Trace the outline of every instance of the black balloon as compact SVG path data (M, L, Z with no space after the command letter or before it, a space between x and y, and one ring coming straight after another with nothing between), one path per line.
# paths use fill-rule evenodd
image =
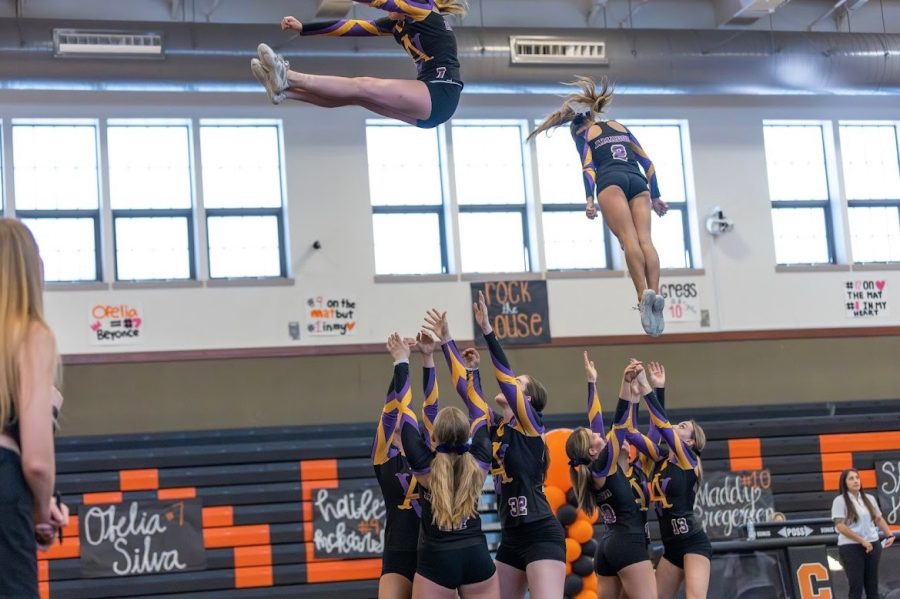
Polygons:
M568 489L566 496L567 502L574 507L578 508L578 503L577 498L575 494L574 489Z
M567 596L574 596L581 592L583 588L583 582L582 577L570 573L565 580L564 591Z
M573 507L569 505L561 505L557 512L557 518L563 526L567 526L573 523L577 518L577 510Z
M583 555L572 564L572 571L579 576L589 576L593 571L593 558Z
M598 542L594 539L592 539L582 545L582 555L593 557L596 553L598 545Z

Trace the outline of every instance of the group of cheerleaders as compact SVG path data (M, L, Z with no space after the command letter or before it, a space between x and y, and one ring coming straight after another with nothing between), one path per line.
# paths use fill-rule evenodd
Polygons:
M256 58L251 59L251 70L274 105L291 99L323 107L359 106L383 116L423 128L435 127L449 120L456 111L463 88L456 40L451 26L445 19L446 15L463 16L467 10L466 0L356 0L360 3L388 12L386 17L373 20L348 19L304 24L291 15L282 18L281 29L303 36L392 36L414 61L418 73L415 80L315 75L291 69L288 61L265 43L259 45ZM660 262L651 238L651 212L663 216L669 207L661 199L654 165L634 135L618 121L600 119L612 100L612 92L605 78L599 90L593 79L579 76L573 83L579 90L566 97L561 108L546 118L527 138L531 141L540 133L568 123L582 166L587 218L595 219L599 213L622 247L627 267L635 288L642 327L648 335L657 336L663 332L665 299L659 292Z
M514 598L553 599L563 598L566 573L565 534L543 491L549 460L542 415L548 400L547 390L533 375L515 375L493 330L482 294L472 308L487 346L500 392L495 398L496 411L488 406L483 395L479 371L480 355L473 347L460 352L451 335L446 313L428 310L422 331L414 339L392 334L386 344L393 361L393 375L376 432L372 455L375 471L385 499L387 515L379 599L422 598ZM672 599L684 581L687 599L706 598L709 582L711 546L693 511L696 490L702 474L700 455L706 442L703 430L693 421L670 424L664 409L665 372L661 364L630 361L623 373L614 423L605 428L597 386L597 370L585 351L584 366L587 379L587 427L575 429L566 441L570 477L579 506L589 515L597 514L605 529L594 556L599 599ZM492 561L477 508L486 477L493 476L502 538ZM466 408L440 407L433 354L441 347L455 387ZM424 399L421 428L412 404L409 359L413 349L422 354ZM655 506L665 551L654 573L648 551L647 510ZM636 430L637 407L643 398L652 420L647 435Z

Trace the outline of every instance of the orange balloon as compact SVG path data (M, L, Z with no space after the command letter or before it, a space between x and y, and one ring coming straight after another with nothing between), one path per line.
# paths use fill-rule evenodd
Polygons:
M582 591L586 590L597 591L598 587L598 579L596 574L592 574L582 578L583 586Z
M570 562L566 562L566 574L567 576L571 574L572 574L572 565Z
M565 451L565 444L571 432L571 429L556 429L546 433L544 439L549 449L550 463L546 479L545 484L549 486L555 486L565 493L572 487L569 475L568 458Z
M573 597L573 599L597 599L597 590L587 590L583 589L582 591Z
M577 520L568 527L567 536L581 544L588 542L593 536L593 527L588 520Z
M571 563L578 559L581 555L582 551L581 544L574 539L570 538L566 538L565 542L566 548L566 561Z
M599 509L595 509L592 515L587 515L584 511L579 508L578 513L578 518L583 518L592 524L594 524L598 521L599 517Z
M544 486L544 491L551 509L555 513L559 507L566 503L566 496L564 492L556 486Z

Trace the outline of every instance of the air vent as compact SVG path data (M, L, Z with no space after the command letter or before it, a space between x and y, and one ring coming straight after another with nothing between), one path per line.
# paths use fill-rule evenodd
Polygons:
M145 33L118 31L82 30L70 29L54 29L53 36L55 55L59 57L147 58L163 58L162 35L157 33Z
M510 48L511 62L517 64L608 64L605 42L599 41L574 40L548 36L510 36Z

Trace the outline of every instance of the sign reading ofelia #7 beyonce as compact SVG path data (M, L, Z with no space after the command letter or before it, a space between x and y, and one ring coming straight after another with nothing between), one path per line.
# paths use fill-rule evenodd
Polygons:
M107 346L140 344L143 340L143 327L144 321L143 310L139 304L116 304L96 303L91 308L89 318L89 336L93 344Z
M338 488L313 488L311 493L313 512L313 537L314 555L315 559L379 557L384 550L386 512L385 503L377 484L361 482L353 485L342 485Z
M83 577L110 577L179 572L206 568L206 560L202 531L202 504L195 500L163 501L128 501L118 504L79 506L80 563Z

